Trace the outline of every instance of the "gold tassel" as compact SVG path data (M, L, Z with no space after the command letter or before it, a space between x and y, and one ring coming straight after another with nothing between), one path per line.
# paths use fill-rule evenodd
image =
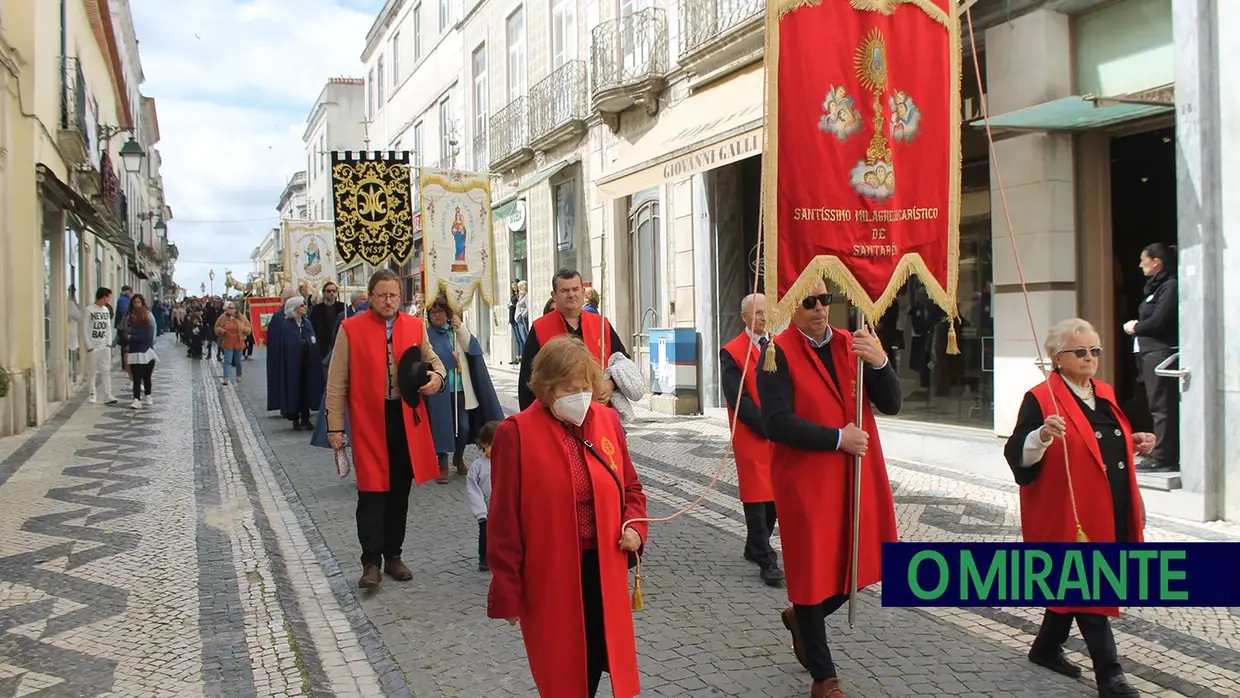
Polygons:
M640 556L638 556L635 574L634 588L632 593L631 606L632 611L637 612L644 611L644 599L641 587L641 563Z
M1081 525L1078 521L1077 524L1076 539L1078 543L1088 543L1090 542Z
M959 351L957 339L957 335L954 321L951 321L949 325L946 353L949 355L959 355Z
M775 345L773 341L770 341L766 351L763 366L763 371L770 373L774 373L777 369L775 350Z

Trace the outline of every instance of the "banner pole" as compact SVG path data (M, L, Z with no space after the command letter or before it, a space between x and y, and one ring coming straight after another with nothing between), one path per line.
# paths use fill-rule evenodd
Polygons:
M860 535L860 515L862 484L862 456L858 455L854 459L853 497L852 504L852 526L848 614L848 622L850 629L855 627L858 586L859 541ZM864 428L863 414L864 408L864 360L858 355L856 369L856 426L860 429ZM860 309L854 308L856 319L856 327L858 331L865 327L865 318Z

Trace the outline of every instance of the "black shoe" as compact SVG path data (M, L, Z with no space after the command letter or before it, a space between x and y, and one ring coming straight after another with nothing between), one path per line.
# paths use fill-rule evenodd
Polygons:
M477 569L481 572L489 572L489 565L485 562L480 562Z
M1061 648L1054 653L1030 649L1028 657L1030 662L1071 678L1079 678L1082 673L1081 667L1069 661Z
M777 564L773 564L763 568L760 573L760 577L766 585L774 587L781 586L785 579L785 575Z
M759 564L757 559L746 549L743 554L744 559L749 562L756 564Z
M1138 690L1128 683L1124 675L1120 673L1113 676L1108 680L1103 682L1098 682L1098 692L1099 698L1119 698L1136 697L1141 694Z

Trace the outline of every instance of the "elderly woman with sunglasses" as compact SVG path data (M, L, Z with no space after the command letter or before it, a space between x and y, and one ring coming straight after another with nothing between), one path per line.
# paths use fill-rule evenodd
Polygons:
M1020 487L1022 537L1026 543L1077 543L1078 528L1091 543L1138 543L1143 541L1144 514L1133 466L1134 454L1146 454L1154 447L1154 435L1134 432L1119 406L1112 387L1094 378L1102 355L1098 333L1087 321L1075 318L1059 322L1050 330L1044 346L1054 368L1047 380L1025 393L1014 430L1005 447L1005 456ZM1028 657L1029 661L1075 679L1082 670L1066 658L1063 647L1075 620L1089 650L1100 697L1140 695L1125 679L1108 617L1119 616L1118 608L1076 607L1048 609Z

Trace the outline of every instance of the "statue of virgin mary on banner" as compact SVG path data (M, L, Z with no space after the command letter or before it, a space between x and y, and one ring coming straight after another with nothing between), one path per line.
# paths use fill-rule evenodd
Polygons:
M456 171L422 168L420 177L426 294L431 298L443 293L455 311L462 311L470 306L477 292L485 304L494 305L491 201L489 175Z

